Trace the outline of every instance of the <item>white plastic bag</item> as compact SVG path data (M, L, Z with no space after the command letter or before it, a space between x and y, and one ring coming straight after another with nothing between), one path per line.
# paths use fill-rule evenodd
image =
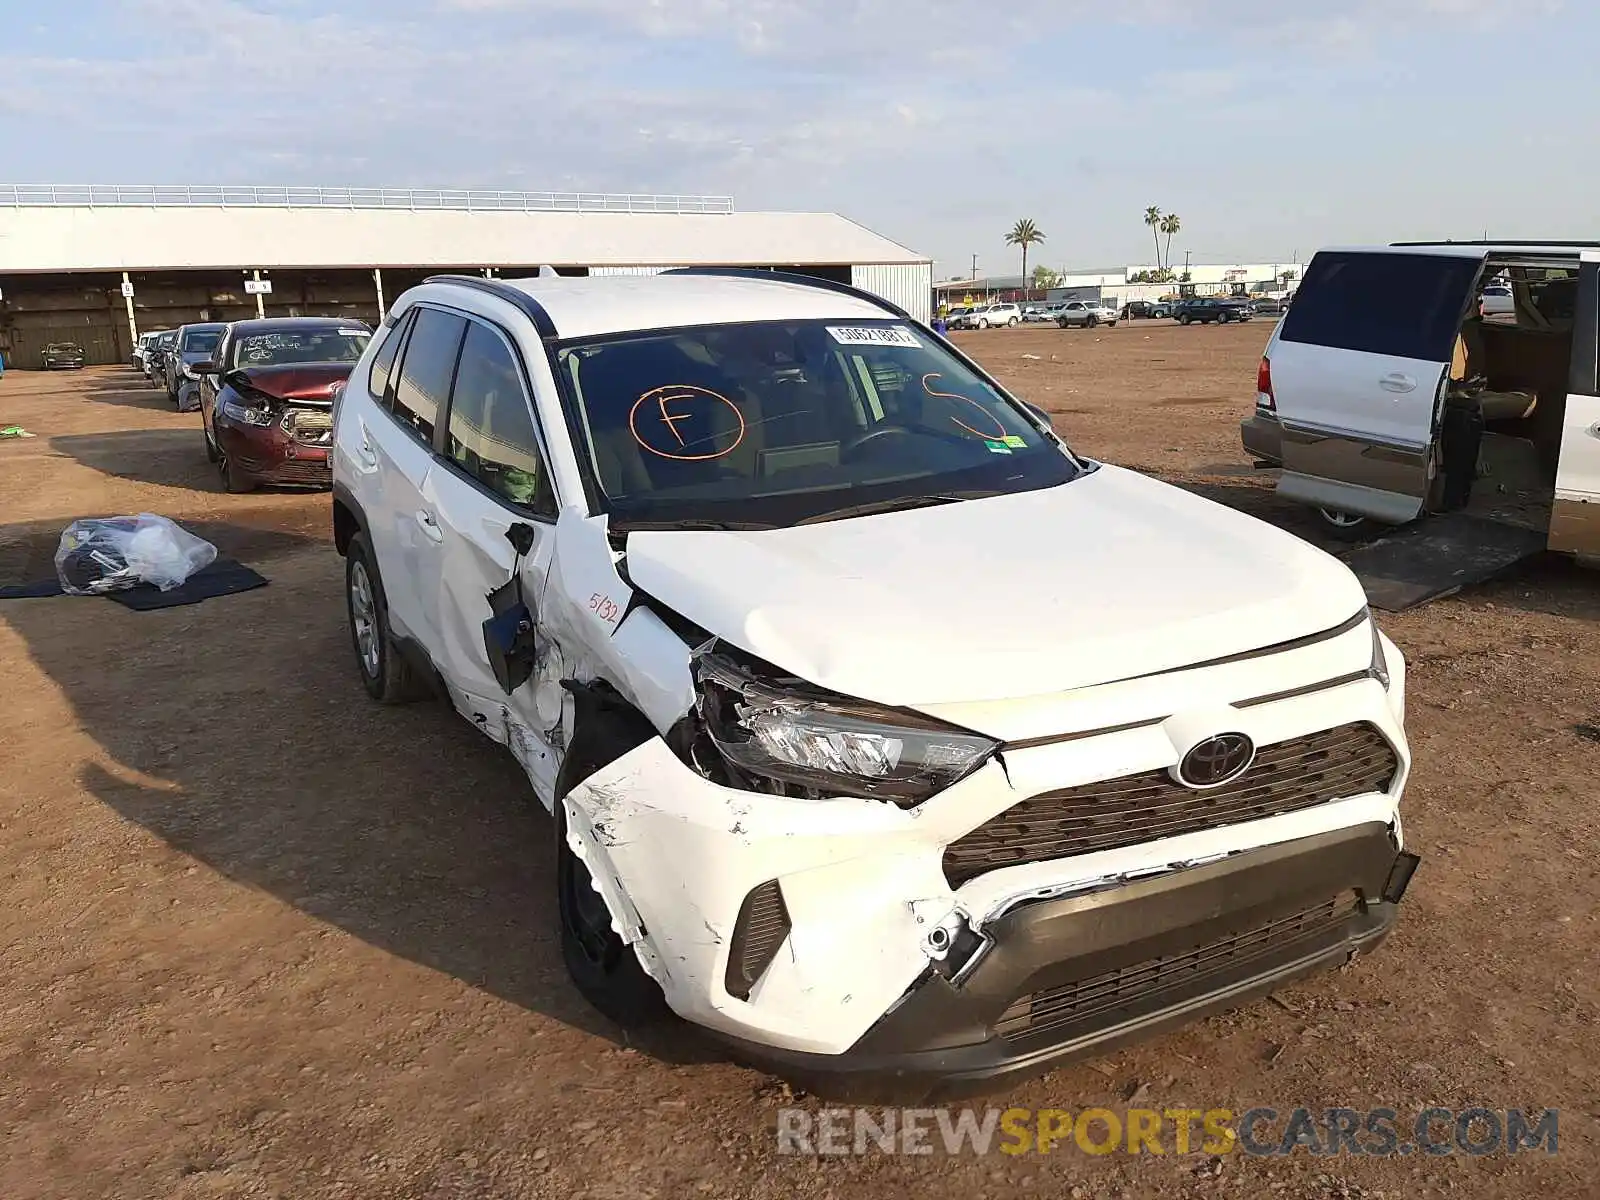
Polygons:
M73 521L62 534L55 559L58 578L65 593L75 595L95 595L148 583L164 591L173 590L217 558L217 548L162 516L146 513L130 516Z

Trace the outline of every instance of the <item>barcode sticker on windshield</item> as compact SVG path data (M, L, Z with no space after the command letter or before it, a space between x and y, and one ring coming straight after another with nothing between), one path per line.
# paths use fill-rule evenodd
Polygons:
M353 328L341 328L336 331L344 336L355 337L359 337L368 336L368 331L363 329Z
M826 329L836 342L843 345L875 345L920 348L920 343L908 328L901 326L877 326L855 327L831 326Z

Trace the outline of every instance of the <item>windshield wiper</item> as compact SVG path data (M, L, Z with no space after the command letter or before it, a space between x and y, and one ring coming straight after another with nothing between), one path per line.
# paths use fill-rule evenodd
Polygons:
M804 518L796 523L798 525L927 507L992 497L1005 493L995 490L971 490L907 496L849 506L827 511Z
M769 530L776 527L769 523L694 518L678 520L625 520L613 523L610 527L611 532L622 533L653 531L680 531L684 530L707 531L752 531Z

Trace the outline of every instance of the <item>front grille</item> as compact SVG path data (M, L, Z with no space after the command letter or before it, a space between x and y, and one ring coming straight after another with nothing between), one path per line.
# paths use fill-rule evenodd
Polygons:
M1012 1003L996 1024L995 1032L1008 1040L1026 1042L1059 1040L1075 1026L1104 1025L1106 1017L1120 1012L1153 1013L1181 998L1180 994L1201 995L1226 982L1249 978L1253 964L1262 968L1291 961L1335 943L1344 933L1345 924L1360 912L1360 902L1354 892L1345 892L1329 901L1181 953L1154 958L1088 978L1024 995Z
M290 484L305 484L326 486L331 478L331 467L327 461L310 461L284 460L265 468L264 472L275 482Z
M1347 797L1387 790L1400 767L1394 748L1373 725L1358 722L1259 748L1256 761L1242 777L1220 788L1198 792L1175 782L1165 769L1046 793L1021 801L950 845L944 855L944 872L953 888L991 870L1139 844L1298 811Z

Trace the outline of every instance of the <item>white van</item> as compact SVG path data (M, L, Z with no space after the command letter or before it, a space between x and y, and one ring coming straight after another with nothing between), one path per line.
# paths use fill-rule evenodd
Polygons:
M1600 309L1600 244L1435 243L1324 250L1310 264L1293 306L1270 338L1259 368L1255 412L1240 428L1245 449L1262 465L1281 466L1280 494L1314 507L1333 530L1354 537L1409 522L1428 513L1465 511L1547 532L1549 549L1600 559L1600 389L1597 385L1597 313ZM1477 302L1482 285L1498 276L1510 285L1514 302L1511 316L1486 322Z

